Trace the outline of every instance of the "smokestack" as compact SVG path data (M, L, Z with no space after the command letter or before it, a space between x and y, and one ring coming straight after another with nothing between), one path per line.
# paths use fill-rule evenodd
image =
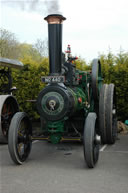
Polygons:
M48 31L49 47L49 59L50 67L49 65L50 71L50 75L56 75L61 74L62 52L62 22L67 19L61 15L57 14L51 14L53 15L48 15L48 16L44 18L48 23Z

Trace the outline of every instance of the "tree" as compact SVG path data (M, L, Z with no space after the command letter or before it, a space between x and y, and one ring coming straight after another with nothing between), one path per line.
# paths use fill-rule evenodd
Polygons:
M46 38L45 40L37 39L36 43L34 44L34 48L39 52L42 57L48 57L48 41Z
M87 71L91 70L91 65L87 65L86 61L83 59L80 58L74 62L76 64L76 68L80 70Z
M26 63L26 59L28 63L28 60L30 60L29 64L30 62L35 64L36 65L41 61L42 57L38 51L38 50L35 49L32 44L24 43L22 44L20 44L19 47L20 51L19 56L19 60L21 60L21 61Z
M115 57L111 52L110 50L109 53L106 55L101 55L100 58L101 63L102 75L104 79L104 83L108 83L108 84L112 82L113 82L114 70L115 61Z
M101 55L100 58L101 63L102 67L102 72L104 80L104 83L114 83L116 87L117 105L117 111L118 119L120 119L124 121L126 119L128 119L128 81L128 53L125 53L121 51L115 56L111 53L108 53L108 55Z
M44 75L48 74L48 59L46 58L42 59L38 64L32 60L28 57L28 61L26 57L24 61L24 65L23 69L19 71L14 69L12 72L13 80L13 85L17 87L17 91L13 94L15 94L19 104L21 112L22 111L27 112L32 119L36 119L39 118L36 107L36 102L31 102L35 100L36 100L39 93L44 87L46 85L41 82L41 76L46 76Z
M10 32L5 29L0 29L0 57L6 57L12 59L18 59L19 55L19 44L14 34Z

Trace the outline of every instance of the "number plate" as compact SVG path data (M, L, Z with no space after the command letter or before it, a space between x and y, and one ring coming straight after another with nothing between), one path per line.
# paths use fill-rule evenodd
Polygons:
M41 77L42 82L45 83L62 83L63 82L64 84L65 80L65 77L63 76L45 76Z

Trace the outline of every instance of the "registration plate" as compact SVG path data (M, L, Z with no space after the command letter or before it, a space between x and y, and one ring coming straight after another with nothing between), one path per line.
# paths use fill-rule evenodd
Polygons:
M65 81L65 77L63 76L44 76L42 77L41 78L43 83L64 83Z

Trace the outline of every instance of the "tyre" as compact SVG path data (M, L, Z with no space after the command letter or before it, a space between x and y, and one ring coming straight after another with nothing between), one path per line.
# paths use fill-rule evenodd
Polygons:
M15 98L13 96L9 95L0 95L0 143L2 143L7 144L8 142L8 132L11 120L14 114L19 111L19 107L17 102Z
M92 63L92 73L91 77L92 83L92 90L94 101L97 102L99 101L99 95L102 84L101 69L101 64L99 59L94 59Z
M101 89L100 95L99 108L99 125L101 138L102 144L114 144L116 140L117 136L117 124L116 107L116 99L115 88L114 84L108 84L110 85L104 84Z
M106 144L107 143L106 128L106 107L107 103L106 105L107 100L105 99L107 99L107 95L108 85L106 84L104 84L101 89L99 103L99 127L101 138L101 140L102 144Z
M30 153L32 144L32 129L30 121L26 113L22 112L17 112L13 117L11 121L10 128L9 127L8 144L9 152L11 157L14 162L14 163L18 164L22 164L28 157Z
M116 97L115 88L114 84L110 84L108 85L106 100L106 133L107 143L110 144L114 144L116 140L117 136L117 123L116 108Z
M85 161L88 167L90 168L94 168L94 167L98 160L99 156L100 139L99 138L97 134L96 133L96 122L97 116L96 118L96 113L89 113L85 121L84 132L83 140L84 150L84 155Z

